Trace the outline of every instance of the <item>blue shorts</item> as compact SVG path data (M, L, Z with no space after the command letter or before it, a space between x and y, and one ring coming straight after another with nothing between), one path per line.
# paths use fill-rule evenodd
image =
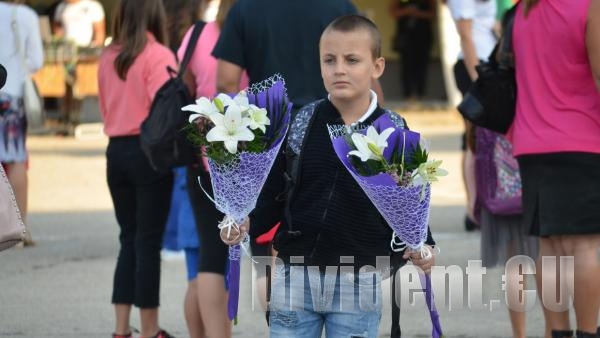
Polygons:
M185 248L185 253L187 272L188 277L188 281L190 281L196 278L198 271L199 249L200 248Z

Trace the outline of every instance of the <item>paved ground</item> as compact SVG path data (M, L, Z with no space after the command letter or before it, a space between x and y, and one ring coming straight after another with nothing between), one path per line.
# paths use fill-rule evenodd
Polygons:
M0 253L0 337L87 337L94 338L109 337L113 329L113 315L110 303L111 283L117 249L117 229L105 180L104 151L107 141L89 129L81 131L79 139L48 136L32 136L28 141L31 152L30 175L30 211L28 222L37 244L34 248L15 249ZM406 114L409 124L430 140L432 157L442 160L451 174L433 187L431 225L442 252L437 261L439 265L458 265L464 272L469 259L479 259L479 233L465 233L462 226L464 193L460 176L458 141L461 124L456 112L428 112ZM466 300L462 310L453 305L452 311L440 309L443 328L447 337L511 337L510 326L505 308L496 302L491 310L469 310ZM163 261L161 292L161 325L179 337L187 337L182 308L182 301L186 285L185 268L181 259ZM262 313L252 310L250 292L250 266L247 260L244 267L240 323L234 330L234 337L267 337L267 332ZM401 321L405 337L429 337L430 328L426 309L403 308ZM493 269L484 276L483 301L505 299L501 287L501 269ZM537 303L527 314L528 337L539 337L543 324L540 307ZM388 336L390 311L384 310L380 336ZM132 325L139 326L139 319L134 315ZM467 281L466 274L462 285L456 289L466 288ZM529 289L534 287L530 280Z

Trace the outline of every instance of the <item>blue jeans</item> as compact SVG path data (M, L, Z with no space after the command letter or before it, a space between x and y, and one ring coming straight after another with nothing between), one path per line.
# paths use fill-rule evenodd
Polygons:
M320 338L324 327L327 338L366 338L377 337L381 314L381 276L379 272L373 272L354 274L353 268L344 268L341 274L338 267L332 267L325 272L320 272L318 267L304 267L284 265L279 265L274 268L271 297L269 308L270 312L270 338Z

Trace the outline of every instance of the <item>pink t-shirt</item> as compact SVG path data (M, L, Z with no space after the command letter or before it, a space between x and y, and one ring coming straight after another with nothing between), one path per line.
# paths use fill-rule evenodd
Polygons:
M167 67L170 66L177 71L177 66L174 54L166 47L157 42L153 36L148 33L148 42L143 50L134 61L127 73L126 80L120 79L114 67L114 62L119 52L118 46L111 46L105 49L100 57L98 73L99 95L99 102L100 110L104 123L104 131L109 137L139 135L141 124L148 115L152 101L156 93L169 78Z
M566 152L583 152L600 153L600 95L596 89L585 43L585 35L587 16L590 0L546 0L538 2L525 18L522 5L518 7L514 28L514 47L518 93L517 94L517 109L514 122L509 133L514 146L514 155Z
M207 22L200 35L193 54L187 69L195 76L196 92L196 98L203 97L213 97L217 92L217 60L211 54L220 34L220 30L216 22ZM186 33L177 54L180 61L182 60L190 38L193 29L193 25ZM240 84L240 89L244 89L248 84L248 79L244 71Z

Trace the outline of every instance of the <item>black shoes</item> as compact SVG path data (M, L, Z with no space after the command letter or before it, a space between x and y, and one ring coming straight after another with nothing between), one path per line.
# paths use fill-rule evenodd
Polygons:
M472 220L467 216L465 216L464 221L465 230L468 232L471 232L479 229L479 225Z

